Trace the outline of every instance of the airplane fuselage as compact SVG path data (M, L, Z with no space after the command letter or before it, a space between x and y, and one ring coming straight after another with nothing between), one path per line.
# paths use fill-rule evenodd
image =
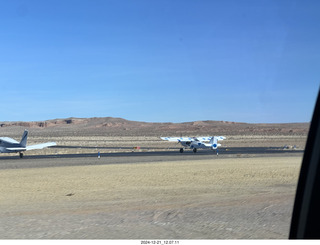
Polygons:
M207 144L199 141L195 141L189 142L190 141L186 142L180 142L180 144L186 148L195 149L193 148L202 149L209 149L207 148L215 149L217 148L217 144Z
M10 140L6 140L2 138L0 138L0 153L13 153L18 152L25 151L24 149L14 150L12 149L17 148L23 148L20 143L16 142L18 143L13 142L14 140L10 138L7 138Z
M14 151L10 151L5 148L7 147L1 147L0 145L0 153L10 153Z

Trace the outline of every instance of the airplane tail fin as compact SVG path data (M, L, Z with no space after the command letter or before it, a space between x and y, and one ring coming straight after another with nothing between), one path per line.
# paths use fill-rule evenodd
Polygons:
M26 147L27 143L28 132L26 129L23 134L22 138L20 142L20 144L22 147Z
M218 138L213 136L210 141L210 143L212 147L212 149L217 149L218 145Z

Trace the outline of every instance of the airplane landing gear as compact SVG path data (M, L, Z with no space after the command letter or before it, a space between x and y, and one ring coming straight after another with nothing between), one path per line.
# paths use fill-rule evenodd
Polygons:
M197 148L193 148L193 152L196 153L197 152Z
M20 158L23 158L23 153L20 152L19 155Z
M184 151L184 149L182 148L180 148L180 153L183 153Z

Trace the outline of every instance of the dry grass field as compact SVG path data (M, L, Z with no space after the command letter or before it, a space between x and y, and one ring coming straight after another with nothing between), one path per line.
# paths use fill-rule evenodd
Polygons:
M0 175L1 208L0 213L0 238L5 239L123 239L287 239L294 197L302 157L271 157L269 158L238 158L188 161L158 162L135 164L110 164L99 166L93 165L97 158L53 159L35 159L31 161L81 161L89 166L19 169L1 170ZM102 157L99 161L105 161Z

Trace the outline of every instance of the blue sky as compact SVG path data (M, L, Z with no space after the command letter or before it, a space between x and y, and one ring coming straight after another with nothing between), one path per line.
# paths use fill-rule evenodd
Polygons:
M0 1L0 68L1 94L0 121L35 121L71 117L120 117L130 120L154 122L181 122L201 120L218 120L257 123L310 122L320 82L320 1L270 0L263 1L165 0L134 0L130 1L88 0L45 0Z

